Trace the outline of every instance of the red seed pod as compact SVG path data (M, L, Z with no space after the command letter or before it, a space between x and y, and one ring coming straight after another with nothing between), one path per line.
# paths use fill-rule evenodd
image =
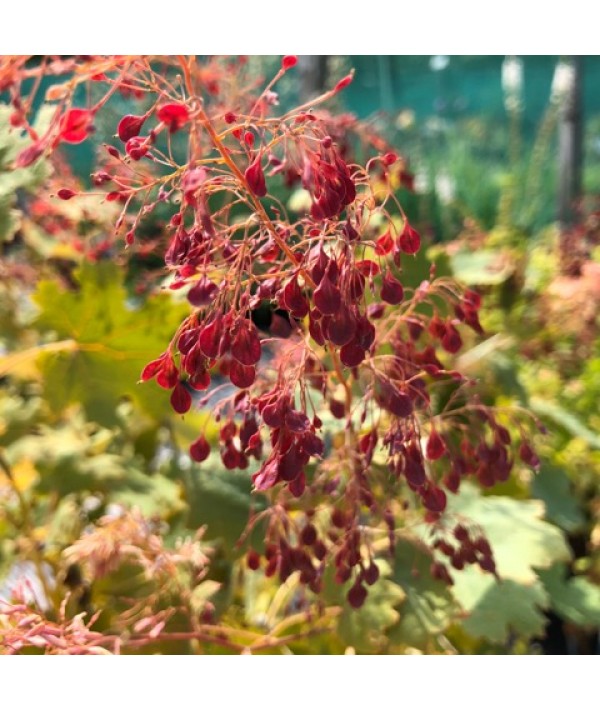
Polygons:
M522 461L535 469L538 469L540 465L540 460L539 458L530 445L526 442L522 442L519 448L519 455Z
M255 325L250 321L244 321L240 326L231 341L231 353L234 358L244 365L249 366L257 365L261 357L261 345L259 336Z
M163 369L165 361L165 353L163 355L147 364L142 371L140 378L140 382L145 382L153 378Z
M209 305L214 299L218 291L218 286L204 276L190 288L187 296L188 300L193 306L198 307Z
M57 197L62 200L69 200L78 194L74 191L70 189L66 188L62 188L57 191Z
M485 556L478 561L480 567L483 571L488 572L494 575L498 574L497 573L496 566L495 562L491 556Z
M260 555L255 550L251 549L247 552L246 561L249 569L255 571L260 568Z
M334 526L341 529L345 527L347 522L347 518L343 511L339 509L334 509L331 515L331 521Z
M394 245L394 241L391 234L390 230L388 230L376 240L375 245L375 253L380 256L384 256L391 253L393 249Z
M163 123L167 125L170 133L173 133L179 129L188 122L190 118L188 109L184 104L176 103L170 103L162 106L158 109L157 114L158 119Z
M199 336L199 344L202 351L208 358L216 358L220 353L221 338L223 334L222 320L217 317L212 321L201 329Z
M421 493L423 504L430 512L439 513L443 512L445 510L447 502L447 498L444 491L434 485L429 485Z
M336 419L342 419L346 416L346 412L344 403L338 400L332 399L329 402L329 407L332 414Z
M303 412L296 410L288 410L285 414L285 425L292 433L304 434L310 429L310 421L307 415Z
M160 372L156 375L157 384L164 389L172 389L177 383L179 376L179 372L171 357L169 356Z
M146 137L137 136L128 140L125 147L126 152L129 157L136 161L138 161L148 153L149 147Z
M287 55L282 58L281 66L283 70L286 71L292 68L297 64L298 60L297 56L293 55Z
M240 363L234 359L231 360L229 371L229 376L232 383L242 389L250 387L256 381L256 369L252 366L247 366Z
M298 477L307 463L309 458L307 454L296 445L292 445L288 450L281 458L279 462L279 477L285 481L291 481Z
M367 569L366 568L363 574L364 581L370 586L374 585L380 577L380 572L378 566L372 561Z
M245 178L251 191L259 197L264 197L267 193L265 178L261 163L261 157L259 153L255 159L248 167L245 172Z
M278 399L264 407L261 413L264 423L269 427L274 428L278 428L282 426L284 419L285 409L285 405L282 400Z
M229 111L225 113L224 118L225 122L230 125L234 123L237 119L237 118L236 114L230 111Z
M228 444L223 448L221 450L220 454L222 462L226 469L230 470L240 468L240 460L239 453L234 446Z
M171 395L170 401L173 408L178 414L184 414L190 410L192 403L192 398L184 383L178 382Z
M471 307L472 309L477 310L481 307L481 296L476 292L472 290L468 289L463 293L463 302L467 307Z
M463 555L459 552L456 552L450 556L450 562L453 568L460 571L464 568L466 562Z
M367 314L368 318L372 320L376 320L381 319L385 312L385 304L381 303L374 303L368 305L367 310Z
M382 300L383 300L392 305L396 305L402 302L404 295L403 285L392 275L388 270L384 276L380 293Z
M117 134L119 138L123 143L127 143L132 137L137 137L140 133L146 118L145 116L125 115L119 122L117 129Z
M312 546L317 540L317 532L315 527L311 524L307 524L301 531L300 538L303 544L308 546Z
M229 441L236 436L237 432L237 427L234 421L230 420L220 429L219 437L221 441L225 442Z
M356 302L360 300L364 293L365 283L366 281L364 275L360 273L357 269L352 269L346 272L347 277L346 279L347 289L352 300Z
M103 185L108 182L112 181L113 177L105 171L98 171L91 175L92 181L95 186L99 186Z
M391 383L380 381L376 390L376 400L380 406L398 417L405 418L409 417L413 411L413 404L411 399L407 393L401 391Z
M441 339L442 348L448 352L454 354L460 350L462 346L462 340L459 333L453 324L449 323L446 323L445 332Z
M473 543L473 548L484 556L490 557L492 553L491 547L488 540L482 537L478 537Z
M197 391L201 391L206 390L210 386L211 380L210 373L202 369L201 369L191 374L187 382L190 387Z
M336 93L342 90L348 86L353 80L354 72L350 73L340 80L339 80L334 89Z
M317 559L321 561L326 557L327 553L327 548L323 541L317 540L313 546L313 551Z
M367 590L358 579L355 584L351 587L347 594L347 599L349 603L354 609L358 609L362 607L366 599L367 595Z
M356 332L356 322L352 313L348 310L342 307L337 313L330 317L325 325L326 335L332 343L338 346L344 346L352 340Z
M334 314L338 312L341 306L341 295L339 290L332 282L329 275L325 275L317 288L313 294L313 300L316 306L322 314Z
M356 262L355 265L361 274L366 277L373 277L378 275L381 271L379 265L371 260L362 260Z
M292 495L297 498L301 497L305 490L306 486L306 480L304 472L302 471L297 478L292 481L288 484L288 489Z
M190 445L189 453L190 451L190 457L195 461L199 463L205 461L208 457L210 453L210 445L203 434Z
M92 131L93 114L91 110L72 108L61 118L60 126L59 139L64 142L72 144L77 144L84 141Z
M500 425L496 425L495 430L498 437L500 441L505 445L510 445L512 440L510 433L506 428Z
M460 475L452 469L444 477L443 482L445 487L454 494L457 494L460 487Z
M463 542L463 543L470 540L469 532L467 528L461 524L457 524L452 532L457 540Z
M426 445L426 455L428 460L433 461L439 459L446 451L446 445L442 436L434 429L432 429Z
M404 473L409 484L413 487L420 487L426 482L426 474L421 453L416 444L411 443L406 450L404 461Z
M290 311L292 315L298 318L303 318L309 313L309 304L298 283L297 277L293 277L286 285L283 290L282 297L283 306Z
M398 246L401 251L406 254L414 254L418 252L420 248L421 241L419 233L406 221L403 230L398 239Z
M343 346L340 351L340 358L343 364L349 367L356 367L365 360L365 350L359 342L354 340Z
M318 255L310 269L310 274L313 280L317 284L319 284L323 278L331 261L330 259L321 247L318 251Z
M278 462L273 458L272 460L265 462L257 472L252 475L252 480L256 489L260 491L267 490L276 484L278 480Z

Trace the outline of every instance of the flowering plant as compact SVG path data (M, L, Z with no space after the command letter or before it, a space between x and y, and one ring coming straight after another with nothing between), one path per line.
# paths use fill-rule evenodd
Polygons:
M16 157L15 168L26 168L64 145L89 141L123 96L129 103L106 138L89 191L68 178L54 192L56 200L77 201L87 194L118 206L111 242L131 253L144 249L145 225L157 215L165 222L164 273L156 276L155 287L185 297L186 313L161 352L148 353L139 388L168 390L173 411L180 416L209 405L218 427L218 442L199 430L189 448L190 459L202 465L216 449L225 469L247 471L255 491L265 496L269 505L252 515L239 539L242 546L257 526L264 530L264 547L246 545L246 566L284 582L294 573L308 594L320 596L330 571L352 608L361 608L381 573L376 558L394 551L400 537L411 533L430 549L430 575L451 586L452 572L473 564L496 576L494 554L481 527L447 510L449 493L457 493L466 478L488 488L509 478L513 460L510 430L494 410L478 399L474 383L455 368L454 359L469 331L481 336L480 295L429 269L429 277L415 281L414 270L423 240L398 201L397 185L412 185L407 163L370 127L335 109L338 95L353 81L350 73L322 95L293 108L279 108L276 84L295 69L296 57L286 56L271 80L260 85L246 71L244 58L94 56L69 59L6 57L0 61L0 89L10 94L12 127L30 139ZM37 98L48 76L53 80L44 97L54 110L43 132L32 125ZM539 464L521 424L520 459L534 467ZM296 190L291 206L282 196Z

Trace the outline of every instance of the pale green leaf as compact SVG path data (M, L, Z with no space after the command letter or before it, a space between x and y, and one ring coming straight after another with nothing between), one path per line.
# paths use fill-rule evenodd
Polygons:
M535 500L521 501L507 497L495 496L483 496L476 487L467 484L462 487L459 495L449 495L448 514L478 525L485 533L493 549L499 575L524 584L533 584L538 578L533 568L548 568L555 562L568 560L571 554L562 532L555 526L543 520L544 506L542 502Z
M490 575L482 572L475 568L471 568L455 576L456 582L453 592L462 604L467 616L461 623L462 628L473 637L482 638L501 644L506 642L511 633L521 636L530 637L543 634L546 619L542 611L549 605L549 597L539 580L527 585L508 579L498 582Z
M514 270L514 265L502 252L486 249L479 249L475 251L461 251L451 255L450 260L452 271L455 277L462 282L469 285L485 285L489 286L500 284L510 277Z
M548 570L540 571L540 578L550 596L553 610L566 620L581 627L600 627L600 587L585 577L580 575L565 579L565 567L561 565L556 565Z
M546 518L568 532L575 531L584 524L584 517L577 499L573 494L569 477L562 468L543 463L540 472L532 479L531 488L532 495L544 502L546 509Z
M571 411L564 408L555 402L552 402L535 397L531 399L529 405L533 411L544 420L548 420L562 428L569 434L583 440L589 445L595 449L600 449L600 435L593 431Z
M406 597L399 609L400 621L389 631L389 642L395 646L408 646L426 650L429 647L432 637L442 632L448 627L457 611L457 607L447 585L433 578L430 573L432 559L427 549L418 542L401 537L396 543L393 578L403 589Z
M333 575L330 571L326 577L324 595L328 603L342 606L342 611L338 621L337 632L344 647L352 647L359 653L376 653L381 651L388 645L390 628L398 622L400 616L397 608L405 598L405 593L399 585L388 577L390 573L390 566L385 560L377 559L376 563L380 571L380 576L377 582L368 588L368 594L363 606L356 610L350 606L346 598L348 591L354 582L353 578L344 585L340 585L333 580Z
M35 325L60 340L72 339L77 346L67 352L45 353L40 356L40 364L44 377L45 395L51 407L59 413L72 402L81 402L89 418L104 425L114 425L117 421L115 407L125 395L157 420L171 413L168 403L169 394L154 383L137 384L144 365L164 352L187 310L184 305L176 304L166 295L153 296L140 307L129 307L122 281L122 269L111 263L85 264L76 274L81 287L77 291L61 289L57 283L46 281L39 284L33 299L41 309Z

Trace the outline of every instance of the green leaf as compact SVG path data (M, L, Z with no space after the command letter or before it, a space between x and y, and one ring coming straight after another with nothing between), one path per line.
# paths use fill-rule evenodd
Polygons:
M480 249L476 251L460 251L450 256L450 262L453 274L460 281L469 285L485 285L489 286L500 284L507 280L514 271L514 266L511 261L506 255L499 251L487 249Z
M543 634L546 621L542 611L549 604L549 597L539 580L531 584L522 584L509 579L498 582L491 576L473 568L455 577L460 578L455 585L455 593L468 615L461 623L462 628L470 635L500 644L505 643L511 631L526 638Z
M468 524L482 529L491 544L501 581L473 566L452 573L455 583L451 591L467 616L460 624L467 633L499 643L504 642L510 632L526 637L543 633L544 619L541 609L548 606L549 598L537 575L536 569L548 568L556 562L569 560L571 554L562 532L555 526L543 520L545 506L538 500L523 501L497 496L483 496L476 487L467 484L462 487L459 495L449 497L448 512Z
M138 384L140 373L145 364L164 351L187 310L185 306L176 304L166 295L152 296L139 308L128 307L127 295L122 283L122 270L112 263L84 264L77 274L80 288L76 291L67 291L54 282L44 281L39 284L34 299L41 310L35 324L38 328L52 332L59 339L73 339L78 346L70 351L45 353L39 357L44 379L45 396L53 409L60 413L72 402L81 402L89 418L103 425L112 425L118 421L115 408L125 395L157 420L170 412L168 401L169 394L153 383Z
M532 410L543 419L548 420L562 428L569 434L583 440L589 445L595 449L600 449L600 435L591 430L575 415L554 402L552 402L535 397L531 399L529 405Z
M44 413L43 400L38 397L24 398L3 392L0 396L0 446L7 446L25 435L43 418Z
M38 491L65 497L73 493L90 493L107 495L110 501L129 507L138 507L145 516L160 515L167 518L183 510L185 505L181 497L181 486L162 475L145 473L143 460L121 451L117 452L108 450L120 448L113 440L114 434L107 430L93 431L89 425L84 425L76 419L66 426L52 428L40 427L39 434L22 437L6 450L10 461L18 461L25 457L31 459L40 475L40 480L37 486Z
M265 508L265 498L258 494L252 494L250 472L241 470L227 470L223 465L217 452L212 452L208 459L200 465L193 465L184 478L186 490L186 499L189 505L188 527L195 528L203 525L207 526L206 539L222 539L229 554L236 554L234 547L247 526L251 512L259 512ZM261 525L257 526L250 539L250 544L260 550L264 545Z
M546 518L568 532L572 532L578 529L584 524L585 520L577 499L572 492L570 479L562 468L544 463L539 472L531 482L531 492L534 497L543 501L546 506Z
M565 576L566 568L562 565L556 565L547 570L540 571L539 576L550 596L552 608L564 619L576 625L583 627L600 627L600 587L583 576L575 576L567 580Z
M10 207L10 201L2 200L0 197L0 242L5 241L11 241L18 230L20 225L20 212Z
M408 646L426 650L430 647L432 636L441 633L448 627L457 611L457 607L447 585L431 577L430 570L432 558L428 550L417 542L401 537L396 543L393 579L404 591L406 597L400 608L400 621L389 632L389 642L395 646Z
M525 584L532 584L538 579L534 568L547 568L557 561L568 561L572 555L561 530L544 520L544 504L538 500L519 501L508 497L494 496L483 496L475 486L464 484L459 495L450 495L448 503L448 515L459 517L477 525L483 529L493 549L499 575Z
M376 583L368 588L368 595L362 607L358 609L352 608L347 601L346 596L354 581L352 579L342 586L335 582L331 570L326 575L324 595L328 603L342 606L342 612L338 619L337 632L344 647L352 646L359 653L380 653L388 643L389 629L401 619L397 608L406 597L402 588L389 578L390 570L389 564L385 560L377 559L376 563L380 570L380 576Z

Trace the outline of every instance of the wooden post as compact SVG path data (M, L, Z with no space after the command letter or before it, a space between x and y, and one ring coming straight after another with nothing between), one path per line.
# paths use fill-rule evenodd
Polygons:
M565 89L560 108L559 127L558 167L559 174L558 199L558 219L562 229L572 225L576 216L576 202L581 195L582 181L582 108L581 104L582 56L571 56L565 60L572 69L569 82Z

